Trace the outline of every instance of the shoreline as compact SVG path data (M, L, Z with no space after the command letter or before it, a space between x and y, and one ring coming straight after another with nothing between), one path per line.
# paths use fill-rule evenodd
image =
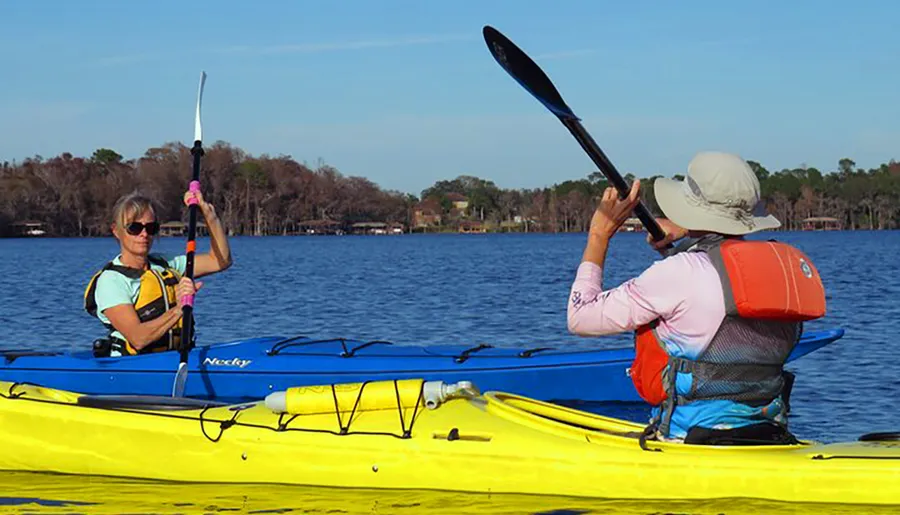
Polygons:
M289 237L392 237L427 235L435 236L442 235L466 235L466 236L511 234L524 235L563 235L567 234L578 235L586 235L588 231L494 231L472 232L446 230L442 231L416 231L400 233L378 234L336 233L296 234L274 234L252 235L228 234L229 238ZM873 232L883 232L900 231L900 228L880 229L804 229L782 230L770 230L762 232L775 234L782 233L822 233ZM37 240L60 239L95 239L112 238L112 235L94 236L72 236L50 235L28 235L0 236L0 240ZM186 236L158 236L155 241L186 238ZM619 231L619 234L647 234L646 231ZM209 236L198 236L198 238L205 238Z

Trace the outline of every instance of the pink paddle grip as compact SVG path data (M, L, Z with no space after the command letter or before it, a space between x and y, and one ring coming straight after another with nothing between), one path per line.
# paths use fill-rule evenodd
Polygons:
M190 181L189 187L189 191L193 193L200 193L200 185L199 181ZM182 305L189 306L193 307L194 296L192 295L182 297ZM191 197L188 201L188 205L195 205L199 203L196 197Z
M181 303L186 306L194 306L194 295L186 295L183 297L181 297ZM191 183L188 187L188 191L192 193L200 193L200 181L191 181ZM192 205L201 203L197 199L197 197L192 197L188 199L188 205Z
M191 181L189 185L189 191L193 193L200 193L200 185L199 181ZM196 197L192 197L188 199L188 205L195 205L199 203Z

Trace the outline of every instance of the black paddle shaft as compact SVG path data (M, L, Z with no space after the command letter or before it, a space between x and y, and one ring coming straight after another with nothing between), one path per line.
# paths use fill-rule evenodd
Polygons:
M566 104L556 88L540 67L516 45L493 27L485 26L483 30L484 38L490 52L497 61L507 72L512 77L555 115L571 133L596 165L618 191L620 198L626 198L630 191L628 184L582 125L579 119ZM633 211L656 242L666 237L664 232L641 201Z
M190 203L189 208L189 216L187 250L186 255L185 277L193 280L195 255L197 215L198 207L196 203ZM180 361L186 364L193 339L194 326L193 309L193 304L185 304L182 309L183 317L182 336L180 350ZM192 186L199 183L201 157L204 153L201 142L197 140L191 150L193 159L192 178Z
M593 161L618 191L620 198L626 198L630 191L629 186L583 126L577 119L561 119L562 123L567 127ZM635 215L639 219L655 241L662 240L666 235L655 219L643 203L639 202L633 210Z

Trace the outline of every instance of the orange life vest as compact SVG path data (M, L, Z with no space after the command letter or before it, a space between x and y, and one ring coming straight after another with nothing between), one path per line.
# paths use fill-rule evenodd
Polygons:
M726 321L736 318L759 322L767 327L759 333L772 332L772 338L761 337L747 345L783 345L789 340L790 328L800 323L824 316L826 309L825 290L819 274L812 262L802 251L790 245L774 241L750 241L717 237L701 241L693 250L706 251L721 279L726 307ZM651 405L659 405L674 395L676 370L671 367L672 359L656 336L654 323L636 330L636 355L629 374L639 395ZM762 378L772 378L784 362L759 363L751 351L743 361L739 359L730 363L720 357L714 365L731 367L731 375L746 370L742 381L752 383L756 375ZM786 359L796 342L792 342L789 349L778 349L770 355ZM740 392L719 398L742 399ZM770 394L759 391L761 398ZM745 393L743 397L752 397L753 393Z

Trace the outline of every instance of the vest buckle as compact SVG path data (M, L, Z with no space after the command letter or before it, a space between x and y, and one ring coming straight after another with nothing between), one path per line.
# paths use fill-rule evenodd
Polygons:
M97 358L104 357L110 357L112 349L113 343L112 339L107 337L108 338L99 338L94 340L92 344L92 348L93 356Z

